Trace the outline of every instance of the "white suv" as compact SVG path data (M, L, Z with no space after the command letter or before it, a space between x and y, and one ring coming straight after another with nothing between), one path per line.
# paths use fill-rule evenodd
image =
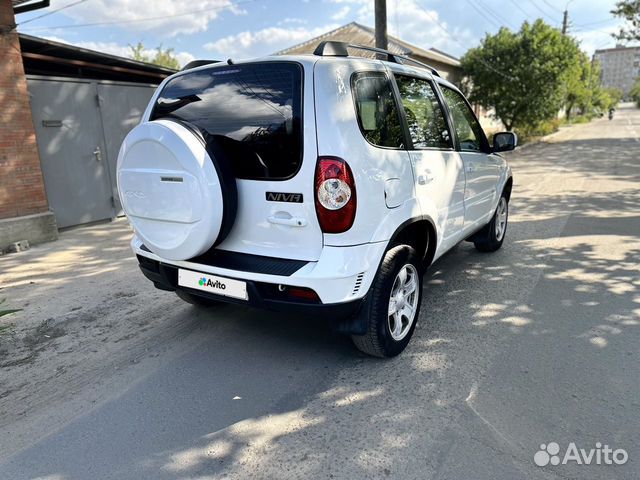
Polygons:
M161 289L176 292L181 299L200 305L233 302L269 309L319 313L332 321L337 330L351 335L357 348L375 356L394 356L401 352L410 340L419 314L424 269L461 240L472 240L480 251L496 251L504 240L512 181L511 170L498 152L514 149L516 136L507 132L495 135L491 147L469 104L455 86L441 78L433 68L390 52L336 42L323 42L312 55L269 57L254 61L210 64L182 71L164 80L151 100L141 122L124 140L118 159L118 187L123 207L136 233L131 244L145 276ZM350 56L347 49L372 51L378 59Z

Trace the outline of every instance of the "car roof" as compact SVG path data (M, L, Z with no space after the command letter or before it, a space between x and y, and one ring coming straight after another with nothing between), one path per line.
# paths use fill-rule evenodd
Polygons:
M229 65L253 63L266 62L294 62L311 67L318 61L329 62L349 63L356 62L361 66L357 70L366 70L366 65L385 65L391 70L400 68L406 73L415 73L422 76L426 75L440 84L455 90L459 91L458 87L442 77L438 73L434 74L428 66L420 66L402 63L401 64L385 60L356 55L342 56L320 56L313 54L297 54L293 55L273 55L248 59L223 61L204 65L178 72L171 77L202 70L213 69L221 67L228 67Z

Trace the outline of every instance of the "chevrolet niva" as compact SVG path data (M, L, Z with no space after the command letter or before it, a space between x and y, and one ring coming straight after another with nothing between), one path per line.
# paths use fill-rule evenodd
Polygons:
M321 42L313 55L275 56L252 61L211 63L184 70L164 80L152 98L139 125L128 134L118 155L118 187L123 207L134 230L132 246L144 275L159 289L173 291L186 302L207 306L229 301L262 308L320 314L332 320L337 330L351 335L356 347L372 356L391 357L403 351L412 336L420 310L423 274L428 266L462 240L472 241L480 252L499 250L505 238L512 181L511 170L499 152L515 149L517 138L510 132L497 133L490 145L473 111L461 92L431 67L388 51L337 42ZM353 50L364 51L369 57L352 55Z

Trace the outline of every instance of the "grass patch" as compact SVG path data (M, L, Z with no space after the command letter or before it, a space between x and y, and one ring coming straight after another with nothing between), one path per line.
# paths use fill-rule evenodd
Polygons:
M3 309L2 306L5 303L6 299L0 299L0 317L2 317L17 312L22 310L20 309Z

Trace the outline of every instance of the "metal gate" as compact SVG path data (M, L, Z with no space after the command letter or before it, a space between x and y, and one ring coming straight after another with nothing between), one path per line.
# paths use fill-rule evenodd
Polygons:
M29 76L28 82L33 120L45 184L50 207L54 212L59 227L66 227L115 217L122 212L117 192L115 171L119 148L125 136L139 121L154 90L154 86L114 82L35 77Z

